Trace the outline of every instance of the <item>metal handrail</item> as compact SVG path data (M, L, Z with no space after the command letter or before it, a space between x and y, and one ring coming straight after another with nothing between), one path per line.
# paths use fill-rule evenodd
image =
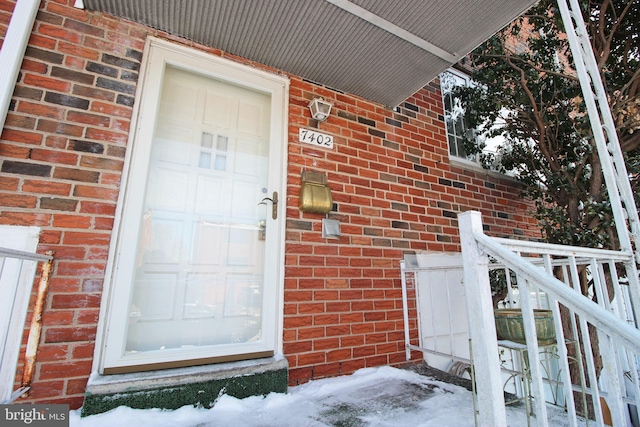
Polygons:
M474 347L481 346L482 352L473 351L474 365L483 371L483 377L477 381L494 399L501 400L499 385L488 376L500 376L494 372L484 373L494 370L495 361L484 354L497 347L490 300L489 271L494 265L489 263L489 257L496 259L500 266L515 273L519 289L520 303L527 344L529 373L539 425L548 425L544 395L543 376L539 369L538 347L533 316L534 295L545 294L553 314L557 341L563 343L565 330L560 317L560 305L571 313L573 335L581 334L584 349L592 348L588 325L597 328L600 341L598 346L606 374L601 377L605 389L602 393L596 385L599 381L591 350L584 353L591 395L597 423L604 426L600 396L606 396L615 426L624 423L626 409L625 404L631 404L640 408L640 391L622 393L622 374L634 369L640 354L640 331L635 326L635 319L621 319L625 308L618 296L630 304L631 313L638 313L633 307L638 307L638 279L633 256L629 253L595 249L575 248L494 238L483 234L480 212L467 212L460 215L461 242L464 261L467 308L470 315L469 331ZM572 382L567 361L567 349L558 345L569 420L572 426L577 425L575 403L571 394ZM485 403L481 406L479 415L485 423L504 425L504 411L498 406ZM587 267L599 304L581 293L578 265ZM605 271L610 272L614 294L608 295ZM623 265L626 269L626 277L618 277L615 265ZM556 267L569 268L561 272L564 282L554 275ZM585 373L580 366L581 383L584 391ZM628 295L617 291L620 285L626 285ZM631 379L637 389L640 380L636 376ZM581 257L585 263L578 264L575 257ZM522 258L520 253L528 254L534 257ZM561 259L551 259L556 255Z
M11 249L5 248L0 248L0 257L14 258L18 259L45 262L53 259L53 255L48 255L29 252Z
M474 233L474 237L483 250L501 261L519 275L533 283L540 289L552 296L564 305L573 310L585 318L593 325L624 342L626 346L635 353L640 354L640 331L623 322L619 318L596 303L568 287L562 282L544 270L527 263L523 263L519 256L515 254L510 250L504 247L493 238L481 233Z
M491 237L492 241L498 243L502 246L515 251L520 251L526 253L547 254L561 256L571 256L589 258L593 257L611 259L621 261L626 261L633 258L632 253L628 251L616 251L604 249L582 247L570 246L540 242L536 241L518 240L503 238Z
M19 261L21 265L26 261L37 263L42 262L41 275L38 286L34 309L30 326L24 358L23 371L21 385L17 390L13 391L7 400L0 403L11 403L24 394L29 392L35 369L35 364L42 328L42 315L44 308L44 304L50 280L50 274L54 257L52 251L47 252L47 254L41 254L6 248L0 248L0 274L1 276L6 259L14 259Z

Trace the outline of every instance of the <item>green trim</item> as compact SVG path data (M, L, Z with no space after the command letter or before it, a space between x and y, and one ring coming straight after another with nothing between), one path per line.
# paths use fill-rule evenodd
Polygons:
M167 385L157 388L135 389L110 393L92 393L88 386L80 416L87 416L102 413L121 406L126 406L139 409L157 408L170 409L177 409L186 405L200 406L207 408L212 407L219 395L226 394L238 398L260 395L266 395L272 392L281 393L287 393L288 375L288 367L265 370L264 367L248 374L238 374L238 372L230 371L227 377L211 379L204 381L200 375L193 375L194 382L180 385Z

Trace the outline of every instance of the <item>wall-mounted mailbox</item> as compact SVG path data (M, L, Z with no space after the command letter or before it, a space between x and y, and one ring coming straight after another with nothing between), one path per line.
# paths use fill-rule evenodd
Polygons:
M301 178L302 182L299 201L299 208L304 212L326 214L332 210L333 202L330 189L327 183L327 175L317 172L303 171Z

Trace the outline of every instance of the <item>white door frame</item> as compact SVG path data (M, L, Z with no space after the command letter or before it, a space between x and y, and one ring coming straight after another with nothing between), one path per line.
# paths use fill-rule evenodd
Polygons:
M112 308L122 300L124 289L130 287L115 285L121 265L118 257L123 236L131 229L125 217L125 200L142 200L145 190L130 184L142 174L146 177L146 171L131 171L135 158L149 148L154 126L146 123L142 113L152 107L158 108L163 71L167 63L186 70L196 72L269 94L271 98L271 118L269 160L275 162L269 168L269 181L276 188L269 188L269 196L274 191L278 192L282 201L277 205L278 219L268 224L271 234L276 236L275 249L266 251L264 263L272 268L276 292L273 310L273 348L276 354L282 354L284 266L284 246L286 205L284 196L286 187L287 127L288 117L288 90L289 82L287 78L250 67L200 51L149 36L145 46L144 55L137 92L128 144L131 148L127 150L116 214L105 278L94 358L94 369L103 374L106 366L127 366L131 362L114 362L114 341L106 336L112 325L125 321L113 315ZM126 337L122 336L123 346Z

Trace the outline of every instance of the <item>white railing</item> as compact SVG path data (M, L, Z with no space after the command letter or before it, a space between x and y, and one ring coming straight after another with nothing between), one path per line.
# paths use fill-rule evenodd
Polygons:
M0 403L10 403L30 388L41 327L41 317L53 256L51 252L46 255L5 248L0 248L0 288L2 311L0 319ZM17 363L20 350L30 292L33 282L37 265L42 262L40 283L36 291L36 300L30 328L23 370L22 384L17 390L13 391Z
M467 212L459 215L461 241L464 264L464 282L478 402L478 420L480 425L506 426L503 387L491 296L489 270L497 265L490 265L490 257L515 276L515 283L511 283L507 300L516 304L522 310L526 344L526 365L531 379L527 389L532 398L532 408L539 426L549 425L545 392L545 376L540 364L540 348L537 341L533 313L534 308L549 308L553 313L556 336L559 375L556 387L562 391L568 425L577 426L580 415L595 418L596 425L605 425L602 400L606 402L614 426L632 425L639 418L640 398L638 363L640 352L640 332L637 328L638 290L638 275L632 253L580 248L492 238L483 233L481 218L479 212ZM577 411L574 390L583 390L585 412ZM572 376L568 361L576 353L580 370ZM582 295L588 287L588 296Z
M401 264L401 281L404 300L403 304L405 323L409 325L409 297L414 300L417 313L418 344L412 343L409 328L405 328L405 339L406 359L410 361L412 350L422 352L426 363L430 366L441 370L459 374L467 369L470 363L467 312L464 295L462 255L458 253L425 253L421 254L406 254Z

